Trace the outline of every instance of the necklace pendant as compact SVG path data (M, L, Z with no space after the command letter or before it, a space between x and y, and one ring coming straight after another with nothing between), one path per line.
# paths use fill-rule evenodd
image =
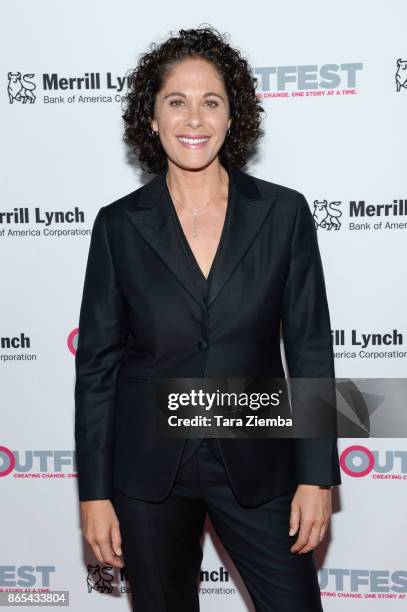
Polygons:
M193 235L194 238L198 236L198 235L194 230Z

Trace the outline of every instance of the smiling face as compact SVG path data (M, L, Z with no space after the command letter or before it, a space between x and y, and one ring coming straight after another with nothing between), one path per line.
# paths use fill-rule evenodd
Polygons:
M188 58L177 63L166 76L161 90L157 93L155 103L155 117L151 123L152 129L159 132L159 137L169 162L186 169L196 170L207 166L216 158L231 124L228 96L223 81L212 63L200 58Z

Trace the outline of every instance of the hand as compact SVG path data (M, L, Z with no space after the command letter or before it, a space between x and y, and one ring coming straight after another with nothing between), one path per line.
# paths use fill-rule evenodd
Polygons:
M82 529L83 534L86 540L90 545L96 557L100 563L111 565L120 568L124 566L123 560L120 558L122 554L121 547L121 540L119 524L117 517L112 504L108 498L103 500L95 500L80 502L81 511Z
M332 494L331 489L322 489L317 485L299 484L291 503L290 528L289 535L294 535L300 526L299 536L291 548L291 552L307 553L313 549L321 542L325 535L332 511Z

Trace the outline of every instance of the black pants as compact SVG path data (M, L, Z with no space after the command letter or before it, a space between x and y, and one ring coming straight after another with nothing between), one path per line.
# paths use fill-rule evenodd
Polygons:
M128 497L116 491L112 502L119 520L122 539L122 548L126 574L132 591L133 612L199 612L198 579L203 555L200 539L207 512L220 539L236 566L254 603L256 612L322 612L322 606L313 551L301 554L291 553L290 548L299 534L288 536L290 508L293 493L278 497L254 508L242 507L233 494L223 464L214 455L205 442L180 470L170 495L162 502L147 502Z

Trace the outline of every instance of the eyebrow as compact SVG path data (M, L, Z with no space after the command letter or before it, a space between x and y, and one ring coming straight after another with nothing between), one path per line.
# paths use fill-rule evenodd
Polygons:
M163 100L171 96L173 96L177 95L185 98L186 96L184 93L180 92L171 92L164 96ZM204 94L204 97L213 96L219 97L220 99L224 100L224 99L220 94L213 92L208 92Z

